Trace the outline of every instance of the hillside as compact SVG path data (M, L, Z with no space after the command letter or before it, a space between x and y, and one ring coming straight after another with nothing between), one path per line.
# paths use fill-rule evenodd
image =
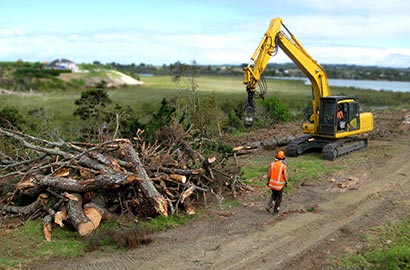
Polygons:
M122 72L106 67L99 67L83 68L76 72L66 69L57 69L41 63L19 62L0 62L0 89L14 91L40 91L47 91L92 88L115 88L121 86L125 86L129 85L134 86L144 84L137 79L125 74L127 71Z
M130 85L134 86L139 85L143 85L144 83L136 79L121 72L114 70L103 70L99 71L90 72L72 73L62 73L58 78L64 81L68 82L75 83L81 86L90 87L117 88L115 87Z

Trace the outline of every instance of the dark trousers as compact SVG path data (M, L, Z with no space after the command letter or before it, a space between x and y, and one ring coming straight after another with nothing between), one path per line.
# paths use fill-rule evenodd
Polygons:
M277 190L271 189L272 193L271 192L271 196L268 202L267 206L270 210L272 207L273 201L275 201L274 210L274 212L278 212L279 211L279 207L281 203L283 194L283 187L281 190Z

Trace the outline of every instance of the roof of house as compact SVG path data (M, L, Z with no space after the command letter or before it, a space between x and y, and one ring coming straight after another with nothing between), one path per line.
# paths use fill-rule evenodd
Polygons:
M64 63L67 64L76 64L72 61L67 59L61 58L63 59L57 59L51 62L50 65L60 65Z

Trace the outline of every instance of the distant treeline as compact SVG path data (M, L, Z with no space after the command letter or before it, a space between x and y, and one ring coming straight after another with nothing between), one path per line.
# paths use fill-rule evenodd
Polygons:
M186 64L177 62L169 65L156 66L142 63L138 65L133 64L127 65L116 63L111 63L110 66L124 72L129 72L137 74L145 74L147 73L157 75L176 75L189 71L199 74L210 75L225 75L242 76L243 74L242 69L248 64L236 65L208 65ZM335 79L373 80L402 81L410 81L410 68L394 68L370 66L347 65L335 64L325 64L323 66L326 71L328 78ZM297 77L305 77L301 70L293 63L279 64L275 64L268 64L264 72L264 76Z
M15 62L0 62L0 87L8 89L23 90L22 91L31 89L42 90L52 90L73 88L81 88L84 86L78 84L74 81L66 82L59 79L59 74L72 71L66 70L54 69L46 64L35 62L29 62L17 61ZM219 75L228 76L243 76L242 69L248 64L236 65L199 65L194 61L189 64L178 62L158 66L144 63L136 64L122 64L113 62L104 64L98 61L92 63L78 64L81 69L91 71L89 72L107 69L112 69L117 70L138 79L144 74L161 75L168 75L176 77L182 76ZM400 81L410 81L410 68L393 68L370 66L344 65L333 65L327 64L322 66L324 67L329 78L336 79L375 80ZM272 63L267 65L263 75L268 76L291 77L304 77L304 75L298 67L292 63L280 64Z

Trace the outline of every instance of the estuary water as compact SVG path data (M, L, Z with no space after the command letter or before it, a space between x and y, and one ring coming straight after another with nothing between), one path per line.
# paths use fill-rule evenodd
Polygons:
M406 92L410 92L410 82L396 81L390 81L368 80L360 80L338 79L328 79L329 86L350 87L361 89L368 89L381 91L382 90L389 91ZM310 82L307 78L285 77L281 77L265 76L268 78L288 80L302 80L306 82L309 86Z

